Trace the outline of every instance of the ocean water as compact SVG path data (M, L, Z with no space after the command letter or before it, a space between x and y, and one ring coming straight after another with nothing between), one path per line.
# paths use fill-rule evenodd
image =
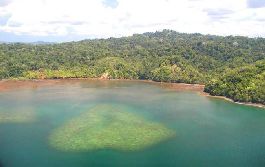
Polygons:
M29 110L34 111L36 119L32 122L24 123L0 123L0 167L106 167L104 166L113 167L146 167L201 166L230 167L228 166L253 167L261 167L265 166L265 109L241 105L222 100L199 95L198 92L169 90L152 84L140 82L116 81L81 81L70 82L35 88L16 89L3 92L0 92L0 112L17 111ZM176 132L176 136L170 139L141 150L135 151L121 151L108 149L104 149L92 151L70 152L57 150L50 146L48 138L52 130L57 128L67 121L72 119L87 111L98 104L102 104L125 105L133 109L137 114L150 121L160 123Z

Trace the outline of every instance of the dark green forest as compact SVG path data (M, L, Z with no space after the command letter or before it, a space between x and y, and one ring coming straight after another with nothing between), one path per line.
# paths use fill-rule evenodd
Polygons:
M128 37L101 39L82 40L84 41L42 45L19 43L0 44L0 79L34 79L77 78L100 78L100 77L112 79L145 79L157 81L183 83L192 83L205 84L205 91L213 95L220 95L228 97L236 101L247 102L252 102L265 104L265 38L251 38L239 36L221 36L179 33L171 30L164 30L160 32L137 34Z

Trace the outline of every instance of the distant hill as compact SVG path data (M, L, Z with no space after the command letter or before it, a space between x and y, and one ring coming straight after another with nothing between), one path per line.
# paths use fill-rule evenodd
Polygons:
M39 45L45 45L54 44L57 42L49 42L41 41L37 41L35 42L31 42L28 44Z
M43 41L29 42L12 42L0 41L0 44L13 44L17 43L26 44L41 45L55 44L57 42L47 42Z

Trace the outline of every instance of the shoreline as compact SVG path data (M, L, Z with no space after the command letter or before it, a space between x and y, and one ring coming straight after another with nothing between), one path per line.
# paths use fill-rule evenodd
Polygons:
M237 102L232 99L228 98L224 96L213 96L208 93L204 92L199 92L200 95L203 96L207 97L220 99L230 102L242 105L250 106L255 107L261 108L265 108L265 105L257 103L245 102Z
M176 91L193 91L198 92L199 95L212 98L216 98L221 99L238 104L249 106L257 107L261 108L265 108L265 105L256 103L244 102L237 102L231 99L224 96L213 96L203 91L205 86L206 85L200 84L196 84L178 83L158 82L150 80L127 79L112 79L90 78L66 78L64 79L61 78L57 79L44 79L22 80L10 80L8 79L4 80L0 80L0 92L8 91L13 89L30 88L35 88L54 85L55 84L60 84L71 81L100 81L104 82L113 81L140 82L152 84L160 87L166 89L168 89Z

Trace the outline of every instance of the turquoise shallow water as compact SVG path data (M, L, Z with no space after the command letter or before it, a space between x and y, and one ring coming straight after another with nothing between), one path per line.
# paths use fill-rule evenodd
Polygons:
M148 167L161 166L165 167L178 166L220 166L261 167L265 166L265 109L258 108L235 104L227 101L201 96L197 92L177 91L167 90L151 84L140 82L133 82L111 81L103 83L99 81L90 82L88 81L77 81L38 88L14 90L0 93L0 112L11 110L18 110L28 108L36 112L36 121L31 123L4 123L0 124L0 167L72 167L105 166L122 167L141 166ZM126 105L133 109L133 111L149 120L161 123L176 132L176 137L140 151L129 152L125 152L106 149L96 151L80 152L67 152L59 151L51 147L48 142L48 137L51 131L61 125L66 121L77 116L98 104L103 104Z

